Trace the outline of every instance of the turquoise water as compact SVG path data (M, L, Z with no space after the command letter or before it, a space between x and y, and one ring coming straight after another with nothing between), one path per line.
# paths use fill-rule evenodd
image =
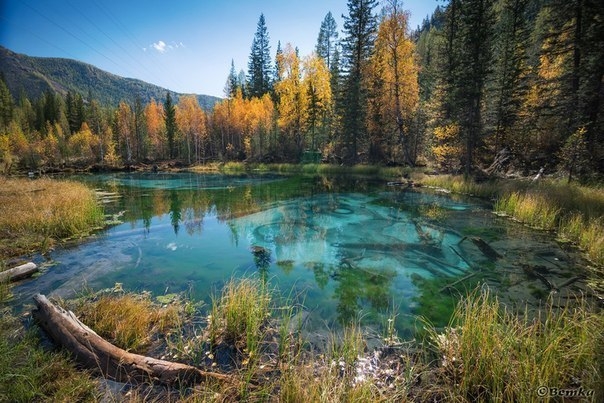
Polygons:
M543 298L539 282L526 276L522 264L531 264L551 270L552 281L561 282L570 275L560 268L580 265L580 255L562 248L547 235L494 216L484 202L466 198L453 198L441 192L391 187L384 181L355 177L331 177L171 173L98 175L78 178L98 190L108 214L123 221L77 245L52 252L44 264L48 266L43 276L15 287L18 302L27 302L35 292L70 298L86 288L96 290L122 283L125 290L150 291L155 295L184 292L209 304L212 298L231 277L258 276L304 307L310 329L332 328L356 318L379 331L393 310L397 313L397 327L401 336L408 337L414 333L417 315L423 315L443 326L459 294L443 287L469 275L469 279L455 288L472 289L479 281L499 289L503 299L520 304ZM465 236L480 237L501 255L497 259L487 255Z

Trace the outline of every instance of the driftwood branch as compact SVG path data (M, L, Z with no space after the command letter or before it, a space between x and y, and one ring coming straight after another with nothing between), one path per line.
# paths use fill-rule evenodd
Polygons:
M38 268L36 264L32 262L28 262L28 263L0 272L0 282L10 282L20 280L29 277L38 271Z
M87 368L99 370L106 377L116 381L133 383L156 382L169 385L178 384L190 385L208 379L214 379L222 381L231 381L229 375L202 371L197 368L184 364L161 360L128 352L110 343L98 335L91 329L77 319L74 314L52 303L43 295L37 293L34 297L37 308L33 313L38 323L46 332L54 342L70 351L78 362Z

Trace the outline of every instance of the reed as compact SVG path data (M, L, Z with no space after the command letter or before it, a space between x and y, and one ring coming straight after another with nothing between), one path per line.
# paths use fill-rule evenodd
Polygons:
M0 192L0 233L3 240L0 246L0 253L9 256L40 249L45 250L58 240L74 237L89 233L93 229L103 224L103 211L95 196L93 191L82 184L70 181L60 181L49 179L30 180L26 179L2 178Z
M439 355L441 376L449 399L456 401L533 401L537 399L537 389L542 386L571 389L577 387L576 380L580 380L583 388L587 390L602 391L604 386L602 372L604 365L604 336L600 330L604 324L604 316L591 310L582 299L577 306L566 306L561 309L554 308L554 301L550 300L546 308L535 316L527 312L517 315L506 310L487 290L474 292L459 303L451 321L451 325L443 334L431 329L431 339Z
M247 352L251 357L258 357L258 349L263 336L263 329L271 315L271 292L261 280L248 278L239 280L232 279L227 283L219 297L214 297L209 318L208 329L212 346L222 342L235 345L239 350Z
M559 233L562 237L575 243L584 250L593 262L600 266L604 266L604 215L597 219L590 220L586 219L579 213L576 213L562 219L559 228Z
M467 178L463 176L455 175L426 175L416 174L414 175L424 186L446 189L454 193L469 195L490 199L497 197L502 191L502 185L501 181L491 181L478 183L471 178Z
M361 327L358 322L354 322L345 326L341 335L331 334L330 339L329 354L335 362L342 366L346 372L350 371L358 357L359 357L364 353L365 341Z
M496 202L494 206L494 211L504 213L513 217L521 222L525 223L533 227L545 230L553 230L557 228L559 217L562 210L549 200L545 194L524 193L514 192L510 194L500 197Z

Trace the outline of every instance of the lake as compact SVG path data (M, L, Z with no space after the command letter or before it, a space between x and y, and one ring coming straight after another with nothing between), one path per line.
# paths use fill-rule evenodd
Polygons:
M257 276L276 289L278 294L304 307L307 328L319 331L359 318L363 324L379 333L394 311L399 336L410 339L423 324L417 320L419 314L439 326L445 326L459 296L481 284L492 288L503 303L511 307L539 307L553 288L560 288L558 295L563 299L585 288L584 269L586 263L575 249L557 242L550 233L534 230L493 214L491 204L475 198L452 196L441 190L393 186L384 180L356 176L238 175L184 173L117 173L75 177L96 189L108 214L116 223L82 242L56 250L36 260L44 267L43 275L14 287L16 305L30 304L32 294L39 292L52 296L73 297L85 289L100 290L121 283L126 290L151 292L155 296L180 292L208 304L231 277Z

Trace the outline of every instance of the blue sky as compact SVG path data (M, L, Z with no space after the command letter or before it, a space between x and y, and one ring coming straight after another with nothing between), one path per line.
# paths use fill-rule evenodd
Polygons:
M178 92L205 94L222 97L225 82L233 59L237 71L242 69L247 72L247 64L260 13L264 13L271 44L271 53L273 57L279 40L284 47L287 42L299 48L301 57L308 55L314 50L320 26L326 14L331 11L341 32L343 25L342 14L347 14L347 0L222 0L218 1L196 0L123 0L0 0L0 44L16 52L34 56L71 58L92 64L104 70L122 76L140 79ZM403 4L411 13L411 27L415 28L442 0L406 0Z

